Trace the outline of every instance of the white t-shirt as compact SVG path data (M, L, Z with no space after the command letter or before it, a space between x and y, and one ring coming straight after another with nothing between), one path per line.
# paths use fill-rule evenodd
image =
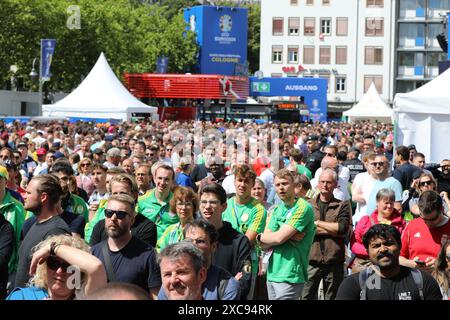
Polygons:
M350 172L348 168L343 166L339 166L338 182L338 186L333 192L334 197L339 200L344 201L350 200L350 196L348 190L348 184L350 176ZM322 172L322 168L319 168L316 172L314 177L315 178L311 180L311 185L314 190L317 187L320 175Z
M360 219L366 215L368 215L366 211L367 205L369 201L370 196L375 180L368 172L363 172L356 175L352 185L352 189L361 188L363 192L363 197L366 203L364 204L357 203L356 209L353 218L353 225L355 225Z
M274 179L275 175L271 169L265 169L260 175L259 177L263 182L265 186L266 190L267 198L267 203L271 204L272 206L276 193L274 189Z
M234 183L235 175L233 174L231 174L224 179L222 183L222 186L225 190L227 194L231 194L236 193L236 191Z

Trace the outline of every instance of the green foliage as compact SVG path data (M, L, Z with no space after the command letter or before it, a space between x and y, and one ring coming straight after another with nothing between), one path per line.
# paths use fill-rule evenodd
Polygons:
M0 35L0 80L3 84L9 77L9 66L15 64L19 66L18 76L23 76L27 87L31 85L29 75L33 59L40 56L40 39L53 38L57 40L54 58L51 69L53 76L48 85L51 91L72 91L80 82L82 77L87 75L97 60L100 53L104 52L112 68L120 78L124 72L155 72L157 56L165 55L169 57L169 72L185 72L194 64L197 50L194 33L186 31L182 13L174 14L169 20L165 7L139 3L127 0L38 0L1 0L0 9L0 19L3 23ZM69 29L66 24L70 14L66 10L71 4L80 6L81 22L81 29Z

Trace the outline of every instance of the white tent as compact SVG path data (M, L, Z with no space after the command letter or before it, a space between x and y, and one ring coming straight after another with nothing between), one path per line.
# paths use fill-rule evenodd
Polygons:
M393 110L383 101L378 93L373 81L368 90L361 100L356 104L349 110L343 112L343 115L349 117L350 122L357 120L369 120L373 121L377 120L380 122L388 123L392 123L393 117Z
M54 104L42 106L43 115L49 117L69 117L92 118L117 119L125 121L130 121L133 113L146 114L151 114L152 119L158 119L157 108L146 105L133 96L123 85L111 69L103 53L101 53L100 57L91 71L81 84L71 93L63 99Z
M394 103L396 138L395 145L405 145L414 144L417 150L425 155L427 162L440 162L441 160L450 158L450 150L447 145L450 134L450 68L436 78L417 89L408 93L400 93L395 96Z

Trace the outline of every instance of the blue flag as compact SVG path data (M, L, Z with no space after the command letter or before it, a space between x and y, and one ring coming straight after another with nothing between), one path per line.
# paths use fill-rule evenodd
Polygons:
M50 80L51 75L50 70L51 64L53 60L53 57L56 44L56 40L54 39L41 39L41 79L42 81L46 81Z

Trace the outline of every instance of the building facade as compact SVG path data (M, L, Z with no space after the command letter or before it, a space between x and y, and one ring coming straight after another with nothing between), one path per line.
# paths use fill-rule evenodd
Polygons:
M261 0L261 32L260 69L265 76L280 77L322 77L327 79L329 83L327 96L329 105L349 106L360 100L373 81L384 102L392 103L395 93L410 91L436 76L438 61L444 56L435 37L444 29L442 14L449 10L449 0L268 0Z

